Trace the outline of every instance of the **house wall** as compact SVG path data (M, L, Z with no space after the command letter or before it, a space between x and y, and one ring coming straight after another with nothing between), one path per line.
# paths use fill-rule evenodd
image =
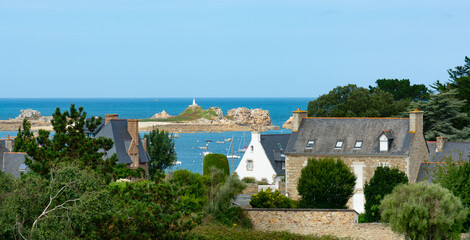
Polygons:
M327 235L333 235L340 238L367 239L377 239L386 240L403 239L400 235L394 234L386 224L357 224L358 217L356 212L351 210L331 210L309 209L247 209L247 212L252 222L254 229L265 231L287 231L293 233L304 234Z
M245 153L236 170L235 170L241 180L245 177L254 177L257 181L261 181L264 178L266 178L268 183L273 184L276 174L262 146L260 141L260 137L259 133L253 133L251 141ZM253 160L253 170L248 172L247 165L247 160ZM253 152L251 149L253 145Z
M363 185L372 178L377 166L385 164L391 167L395 167L404 172L409 176L409 158L405 155L403 156L344 156L340 157L351 170L354 174L356 168L362 167L362 181L361 186L357 186L355 190L355 195L348 202L348 208L354 208L354 198L365 203L363 192ZM301 171L307 164L308 159L313 158L321 158L330 157L332 156L318 155L298 155L286 154L286 192L291 199L298 200L300 197L297 190L297 186L301 173ZM363 212L363 207L357 206L355 210L359 212ZM357 175L357 169L356 171L356 177Z
M412 183L416 182L421 162L428 162L429 160L429 153L425 139L423 134L416 133L414 137L410 151L410 171L408 177L410 182Z

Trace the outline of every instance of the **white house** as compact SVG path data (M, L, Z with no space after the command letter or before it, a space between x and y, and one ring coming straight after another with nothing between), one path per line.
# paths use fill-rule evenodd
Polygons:
M247 177L252 177L259 181L265 181L270 184L274 184L278 188L280 180L284 177L285 167L285 158L284 151L286 148L290 135L291 134L261 134L258 132L252 132L251 141L247 149L236 170L236 172L241 179Z

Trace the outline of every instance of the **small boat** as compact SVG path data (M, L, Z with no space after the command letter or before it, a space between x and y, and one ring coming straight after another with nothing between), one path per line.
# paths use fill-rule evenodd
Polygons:
M204 147L197 147L200 149L207 149L209 147L206 146L202 146Z
M216 143L222 144L226 142L224 141L217 141Z
M228 155L227 158L229 158L233 159L234 158L238 159L241 157L238 155Z
M172 138L180 138L180 135L176 134L171 135L174 137Z
M205 156L212 153L213 152L205 151L207 152L203 152L203 156Z
M158 102L158 99L153 100L156 102Z
M231 141L233 139L231 138L227 138L223 140L226 142Z
M176 165L181 165L181 161L176 161Z
M245 147L239 149L238 152L246 152L247 148L247 146L243 146Z
M205 142L212 142L212 140L205 140Z

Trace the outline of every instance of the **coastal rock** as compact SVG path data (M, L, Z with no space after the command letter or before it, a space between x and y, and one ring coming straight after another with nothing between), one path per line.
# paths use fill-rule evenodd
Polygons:
M217 120L222 120L224 116L223 117L223 112L221 108L217 107L210 107L209 110L210 113L215 113L215 116L212 117L216 119Z
M22 120L26 118L26 119L31 120L39 120L43 119L43 117L41 113L39 111L31 109L22 109L23 110L20 110L21 114L14 119L17 120Z
M244 107L240 108L238 108L229 110L227 114L227 117L232 120L238 124L246 125L250 124L263 125L272 125L268 110L256 109L248 109Z
M282 126L283 128L288 129L292 129L293 127L293 117L291 116Z
M173 116L168 114L164 109L161 113L157 113L150 118L153 119L167 119L173 117Z

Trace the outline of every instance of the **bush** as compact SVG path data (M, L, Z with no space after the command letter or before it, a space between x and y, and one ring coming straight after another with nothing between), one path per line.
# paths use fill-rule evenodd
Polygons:
M231 207L227 209L224 209L216 213L216 219L221 223L227 226L239 226L243 228L250 229L252 228L252 224L250 219L246 212L240 207Z
M173 174L169 182L178 186L178 193L181 197L180 201L183 203L184 207L188 209L192 212L198 212L202 210L207 203L207 199L205 187L204 182L204 177L197 173L193 173L185 169L181 169L173 172Z
M229 165L228 160L226 156L222 154L209 154L204 157L203 173L205 175L210 175L210 169L211 167L215 167L222 170L225 175L226 176L230 175Z
M253 177L244 177L242 180L243 182L248 183L256 183L256 179Z
M251 196L250 205L254 208L292 208L293 206L290 199L287 197L282 195L280 191L276 189L273 193L270 188L269 188L264 191L260 191L260 192Z
M308 208L337 209L342 209L346 208L346 203L353 194L355 185L356 177L344 163L341 159L334 160L333 158L327 158L325 159L309 159L306 167L301 170L301 176L299 179L297 188L301 198L299 202L299 207Z
M405 173L397 169L392 169L388 167L377 167L375 171L373 176L368 183L365 184L364 189L364 193L366 201L365 206L365 214L363 217L365 222L378 222L380 219L380 214L379 209L381 200L386 196L384 195L390 194L396 186L402 183L408 183L408 179Z
M425 182L399 185L392 192L384 198L380 206L382 221L389 222L392 230L397 233L404 234L406 239L445 239L458 237L459 233L462 228L462 223L465 219L466 215L465 211L459 198L455 197L450 191L436 184L432 185Z

